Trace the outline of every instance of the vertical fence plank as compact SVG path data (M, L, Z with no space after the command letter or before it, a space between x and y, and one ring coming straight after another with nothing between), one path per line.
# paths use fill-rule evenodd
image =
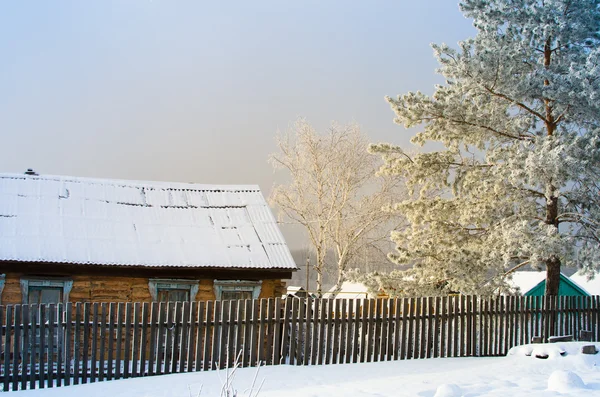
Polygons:
M80 379L81 373L80 374L81 341L81 329L82 307L81 303L77 302L75 305L74 332L74 338L73 361L73 384L77 385L80 383Z
M221 301L215 301L214 304L213 316L212 327L212 343L210 364L209 368L212 369L218 368L215 361L218 361L219 353L219 345L220 341L219 339L220 333L219 331L221 323Z
M21 339L20 337L23 329L21 325L21 312L23 307L29 308L27 305L15 305L14 308L14 327L13 325L14 334L13 365L13 377L12 390L15 391L19 390L18 381L19 383L19 359L22 353L21 346ZM21 371L21 378L26 379L26 372L23 368Z
M365 299L361 299L361 316L360 323L361 321L360 329L361 329L359 342L360 350L359 362L365 362L367 354L367 347L366 345L368 329L368 324L367 319L369 307L369 300Z
M108 308L108 324L107 347L107 351L108 359L106 373L106 380L113 380L114 368L114 363L115 331L115 322L116 308L116 304L111 302Z
M204 328L203 335L204 339L203 344L203 363L202 367L204 371L211 369L211 357L212 355L210 347L211 347L211 338L213 326L213 318L214 302L209 300L206 304L206 308L204 316Z
M158 324L160 317L159 310L160 304L156 302L152 302L150 306L150 334L149 339L148 362L147 369L149 377L150 376L154 375L155 371L156 352L157 340L157 334Z
M179 365L178 372L187 372L187 368L189 368L190 363L189 354L192 350L192 344L191 339L189 336L189 332L191 327L190 310L190 302L185 301L182 305L181 330L180 343L179 361Z
M237 300L231 300L229 307L228 325L227 340L227 367L229 368L233 367L236 357L237 352L236 349L235 332L236 326Z
M380 333L377 334L379 349L379 361L385 361L387 352L387 343L388 323L388 319L389 299L380 299L381 306L380 310L381 316L380 322L381 324L380 329Z
M345 358L343 362L348 363L352 363L352 356L353 336L355 331L354 324L355 324L354 317L354 299L347 299L347 312L345 316L347 325L346 326L347 332L346 337L345 354Z
M394 321L394 334L393 339L394 337L393 345L394 347L392 359L397 361L400 357L400 349L401 337L400 339L401 331L401 320L403 308L402 304L404 299L400 300L399 298L394 298L394 308L395 308L393 317Z
M156 351L155 359L156 361L156 365L155 374L159 375L165 373L166 369L164 365L166 357L165 356L165 350L166 337L165 326L167 317L168 303L166 302L159 302L158 315Z
M13 349L11 343L12 335L13 331L15 335L19 332L17 327L16 329L13 314L13 305L6 306L6 313L5 317L6 321L4 345L4 367L5 375L3 379L3 391L6 392L10 390L10 383L11 377L15 379L17 375L17 371L14 365L11 369L10 358L10 354L11 352L15 358L16 356L16 349ZM12 374L9 378L8 374ZM13 390L17 390L14 387Z
M231 301L227 300L221 301L221 324L222 324L219 328L219 354L217 360L218 360L219 368L226 368L227 350L228 333L229 329L228 326L229 322L230 306Z
M142 324L142 319L140 319L140 313L141 307L140 302L134 302L133 305L133 318L132 322L133 328L132 342L131 369L131 376L136 377L140 376L140 327Z
M421 309L420 314L421 318L420 321L421 325L420 344L420 349L419 358L426 358L426 347L428 343L426 330L427 324L427 315L429 311L429 303L428 298L423 297L421 300Z
M72 336L72 303L69 302L65 304L65 317L64 321L65 325L65 338L63 348L65 361L64 366L64 384L68 386L71 384L71 379L72 373L71 368L72 346L71 342Z
M311 349L310 364L313 365L317 364L317 361L320 354L318 349L320 336L319 334L320 326L321 320L320 322L321 315L320 311L321 305L321 298L316 298L312 300L312 338Z
M90 382L95 382L97 377L97 370L98 358L97 354L98 350L98 339L99 335L98 322L98 315L99 307L98 303L92 303L92 317L91 340L91 363Z
M252 315L251 338L251 343L250 360L249 365L253 366L257 365L258 349L258 345L259 317L258 319L260 301L256 299L252 299ZM292 351L289 353L292 354Z
M333 320L332 325L333 325L332 334L333 335L332 342L332 358L331 363L336 364L338 361L339 348L340 336L340 329L341 321L340 323L341 299L334 299L335 304L333 316Z
M346 343L347 321L347 300L344 298L338 299L340 302L340 310L338 319L339 325L339 336L338 363L344 363L346 351Z
M370 343L373 344L373 350L372 361L379 361L380 345L381 322L382 300L380 299L375 299L374 301L375 305L373 315L374 313L374 325L373 332L370 338Z
M290 327L289 336L289 364L293 366L296 362L296 350L297 334L296 330L297 324L297 318L298 306L299 304L298 299L292 298L291 305L290 322L289 329Z
M434 344L434 333L436 333L435 328L435 301L433 297L428 297L427 300L426 323L427 327L427 342L425 356L426 358L430 358L433 356Z
M203 334L205 329L204 324L205 301L200 301L197 305L196 319L197 319L195 346L196 350L195 353L194 366L194 370L198 371L202 370L202 362Z
M89 353L88 355L89 345L89 341L90 331L89 327L90 311L90 303L86 301L83 305L83 314L82 318L83 332L83 340L82 363L82 370L81 375L82 379L82 383L87 383L88 373Z
M421 342L421 317L422 309L421 305L422 301L422 298L415 298L415 309L413 315L414 321L414 338L412 344L413 345L412 350L412 358L420 358L421 348L420 350Z
M171 361L170 373L176 373L178 370L178 362L179 364L178 356L181 352L180 337L181 329L181 325L180 320L182 316L182 302L179 301L174 303L174 310L171 311L171 316L170 328L171 334L169 338L171 345L167 352L168 355L170 350Z
M448 341L447 324L448 320L449 296L445 296L441 298L441 310L439 318L440 318L440 357L448 357L449 355L448 353L450 349Z
M274 335L277 329L274 318L275 314L275 299L270 297L267 301L267 341L265 357L265 361L267 365L273 365ZM309 342L309 353L312 345Z
M303 365L308 365L310 361L310 347L312 340L312 307L313 301L308 297L306 299L304 315L305 319L304 323L303 358Z
M43 389L45 386L45 378L47 373L46 368L46 351L48 347L46 341L46 305L40 303L39 308L39 328L38 333L32 333L32 345L33 345L38 343L37 336L39 334L38 366L38 388ZM32 366L35 370L36 365L35 355L32 356Z
M56 304L48 304L48 343L47 366L47 386L51 389L54 385L56 360L55 359L55 349L57 345L57 341L55 329L56 323Z
M433 348L432 357L436 358L440 356L440 351L439 347L440 341L440 334L441 330L440 324L441 316L440 312L441 308L441 299L439 296L435 297L433 315L434 319L433 336Z
M105 368L106 364L105 361L106 357L105 348L105 344L107 324L107 308L106 303L100 303L100 329L99 342L100 340L99 349L99 362L98 375L99 381L104 381L105 377Z
M406 314L404 317L404 326L402 327L406 329L405 337L402 344L406 346L405 351L404 359L413 359L413 350L414 338L413 338L415 311L415 298L411 297L412 298L407 298L406 307Z
M325 355L326 343L325 345L326 337L326 318L328 317L327 312L327 304L328 300L321 298L320 302L319 319L319 335L317 352L318 356L318 364L321 365L325 362Z
M266 299L260 299L259 307L258 326L258 336L257 349L258 347L257 358L259 364L265 360L265 356L266 328L265 330L266 322L265 324L266 316L266 311L267 303Z
M251 365L250 363L251 351L252 347L251 340L252 332L251 334L252 322L251 318L252 316L252 300L245 300L244 303L245 308L244 311L244 352L242 356L243 361L242 366L246 367ZM286 350L285 356L287 356L287 352Z
M115 379L121 379L123 375L122 366L123 352L122 350L124 318L125 312L125 307L124 303L120 302L117 305L116 332L116 337L115 370Z
M366 329L367 335L366 345L365 348L367 352L366 358L366 362L371 362L373 359L375 339L376 321L377 316L376 311L376 299L369 299L368 310L368 328Z
M123 366L123 378L130 378L131 351L131 325L132 305L129 301L125 303L124 324L124 339Z
M21 386L24 391L27 387L27 378L29 377L29 389L35 389L35 376L36 372L35 368L36 360L36 333L38 330L37 324L38 314L38 304L33 304L31 305L23 305L22 318L22 324L23 333L22 340L22 360L21 364L22 368L22 379Z
M472 339L473 331L472 320L473 316L472 297L471 295L467 295L463 301L465 305L463 309L465 312L464 316L462 316L466 318L466 325L465 329L466 333L466 337L465 356L469 357L473 355L473 348Z
M56 306L57 339L56 358L57 363L56 370L56 386L61 388L63 380L63 368L65 364L63 360L64 358L65 331L64 318L64 307L63 303L58 303Z
M166 315L164 331L164 338L165 340L164 345L164 368L163 370L165 374L172 373L173 371L172 362L176 362L174 355L175 350L175 346L173 342L176 327L175 322L175 314L179 307L180 302L175 302L169 301L166 305Z
M140 339L141 343L140 350L140 365L138 375L141 376L146 376L148 368L147 367L147 360L148 334L148 327L149 329L148 319L150 312L150 302L143 302L141 310L141 320Z
M281 356L281 335L282 331L281 324L281 299L277 298L275 300L275 311L274 316L275 328L273 345L272 356L272 364L276 365L280 364Z

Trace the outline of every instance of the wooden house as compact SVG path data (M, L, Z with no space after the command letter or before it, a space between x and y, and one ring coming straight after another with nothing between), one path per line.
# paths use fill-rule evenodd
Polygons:
M258 186L241 186L131 181L57 176L41 176L31 172L24 174L0 174L0 304L78 302L116 302L186 301L280 297L285 291L284 279L289 279L296 266L277 224Z

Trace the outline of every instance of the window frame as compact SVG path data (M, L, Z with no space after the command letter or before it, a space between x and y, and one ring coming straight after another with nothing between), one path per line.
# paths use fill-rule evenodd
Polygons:
M216 300L222 300L222 294L224 291L229 292L234 292L238 291L245 292L252 292L252 299L258 299L262 288L262 280L214 280L214 291Z
M22 304L29 304L29 287L39 287L62 288L63 298L61 302L65 304L69 302L69 296L73 286L73 280L68 278L40 277L22 277L20 280L21 291L22 295Z
M181 290L189 290L189 301L194 302L199 289L200 280L180 279L172 279L157 278L153 279L149 279L149 289L151 297L153 302L158 302L158 293L159 289L164 290L174 289Z

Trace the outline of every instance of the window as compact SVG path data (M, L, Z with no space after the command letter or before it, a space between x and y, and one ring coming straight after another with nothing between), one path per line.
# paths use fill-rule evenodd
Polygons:
M231 280L214 280L215 295L217 300L227 300L250 299L258 299L261 289L262 281Z
M72 288L73 281L69 279L53 278L21 278L21 284L22 300L23 304L48 304L67 303L69 299L69 294Z
M151 279L149 282L149 289L153 301L158 302L194 301L199 288L199 280L171 279Z

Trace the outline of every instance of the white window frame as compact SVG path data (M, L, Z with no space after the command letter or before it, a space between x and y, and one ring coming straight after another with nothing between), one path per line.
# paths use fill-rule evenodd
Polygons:
M28 304L29 288L32 287L38 287L63 288L63 303L69 303L69 295L72 289L73 285L73 280L64 278L55 278L33 277L23 277L20 281L21 290L22 294L22 304Z
M261 291L262 284L262 280L257 281L247 280L214 280L214 289L216 300L222 300L222 293L225 291L229 292L233 291L252 292L252 299L258 299Z
M199 288L199 280L179 279L149 279L149 289L151 297L153 302L158 302L158 293L159 289L163 290L176 289L182 289L190 291L189 296L190 302L195 301Z

